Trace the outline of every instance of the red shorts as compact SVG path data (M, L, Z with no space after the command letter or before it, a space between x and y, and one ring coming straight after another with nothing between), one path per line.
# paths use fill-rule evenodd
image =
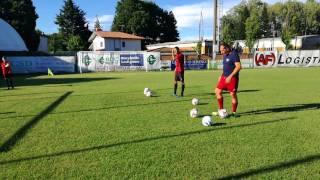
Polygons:
M230 83L227 84L225 81L226 81L226 77L222 76L221 76L216 88L223 90L228 90L230 92L237 92L238 87L239 79L238 77L232 77Z

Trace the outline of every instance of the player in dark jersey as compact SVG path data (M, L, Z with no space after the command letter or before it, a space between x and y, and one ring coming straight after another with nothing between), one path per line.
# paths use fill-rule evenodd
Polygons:
M219 107L219 110L224 108L223 107L223 100L222 91L225 90L229 91L230 95L232 99L232 116L237 117L236 111L237 111L238 102L237 93L239 81L239 72L241 69L241 65L239 56L237 52L236 51L232 51L230 46L229 45L225 43L221 43L220 46L220 51L223 56L223 73L220 77L218 81L218 83L216 87L215 92Z
M182 86L181 87L181 96L184 96L185 83L184 82L184 55L181 53L179 48L177 47L174 48L175 52L175 57L174 54L173 50L172 52L172 57L175 61L175 69L174 86L174 96L178 97L177 95L178 81L180 81Z

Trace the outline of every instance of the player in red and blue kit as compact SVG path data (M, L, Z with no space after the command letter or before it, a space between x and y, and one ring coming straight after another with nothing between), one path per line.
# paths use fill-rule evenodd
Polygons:
M184 55L181 53L179 48L177 47L175 47L175 58L174 56L172 51L172 55L173 59L175 59L175 70L174 87L174 96L178 97L177 95L178 81L180 81L182 86L181 87L181 96L184 96L185 83L184 82Z
M219 107L219 109L223 109L223 100L222 91L225 90L229 91L230 95L232 99L232 114L235 118L237 116L236 114L238 103L237 93L239 81L239 72L241 69L241 65L239 56L237 52L235 51L231 51L231 47L227 44L225 43L221 43L220 46L220 51L223 56L223 73L220 77L218 81L218 83L216 87L215 92Z

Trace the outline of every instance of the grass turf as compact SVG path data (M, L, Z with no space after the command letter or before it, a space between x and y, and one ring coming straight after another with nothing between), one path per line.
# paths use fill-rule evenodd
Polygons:
M172 72L155 72L101 73L48 76L19 76L15 78L16 90L0 90L0 179L43 179L47 178L116 179L227 179L237 178L288 179L320 179L320 125L319 121L320 109L320 90L319 68L281 68L277 69L242 70L239 89L239 118L222 120L214 116L215 126L205 127L201 125L201 118L190 119L189 112L193 107L190 100L194 97L199 98L201 103L197 107L202 115L209 115L218 108L214 97L213 90L221 71L187 71L185 75L186 81L185 98L176 98L172 96L173 76ZM143 90L147 86L155 92L155 97L148 98L143 95ZM229 94L224 94L226 107L230 111L231 105Z

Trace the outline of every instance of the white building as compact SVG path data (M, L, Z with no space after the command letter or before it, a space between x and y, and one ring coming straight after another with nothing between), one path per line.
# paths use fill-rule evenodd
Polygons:
M121 32L112 32L100 31L96 31L90 36L89 40L92 44L90 45L89 50L96 51L141 51L142 47L142 42L145 38L138 36Z
M172 42L162 43L147 45L146 47L148 51L152 51L157 49L166 48L171 48L178 47L181 49L195 51L198 43L200 42L198 41L180 41L176 42ZM199 51L199 54L206 55L211 55L212 53L212 41L208 40L204 40L201 44L201 54Z
M290 44L291 45L293 49L304 50L308 50L319 49L320 47L320 35L307 35L305 36L297 36L291 39ZM286 50L286 46L281 39L281 37L277 37L273 38L264 38L256 40L252 48L256 51L277 51L281 52ZM250 51L249 50L244 40L236 40L233 45L233 47L240 47L243 51L243 53L247 53Z
M14 28L2 19L0 17L0 51L28 51L28 50L22 38L21 37Z

